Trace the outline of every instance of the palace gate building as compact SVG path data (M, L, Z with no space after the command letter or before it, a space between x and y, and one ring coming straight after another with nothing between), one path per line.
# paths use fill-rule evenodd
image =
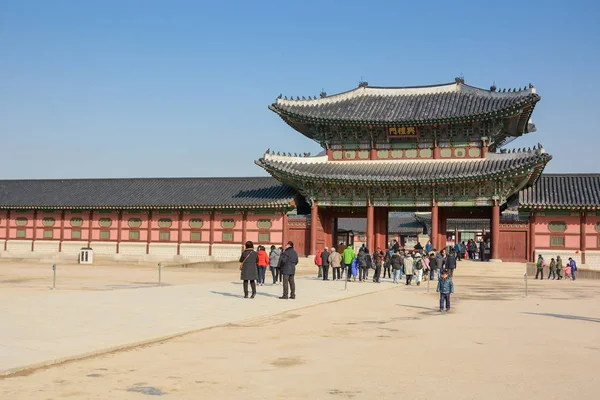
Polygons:
M273 177L255 178L171 178L12 180L0 181L0 258L76 259L79 248L91 246L100 258L129 261L188 261L237 258L246 239L268 246L293 240L301 256L314 254L323 247L349 240L338 235L338 218L366 218L365 239L369 248L384 247L394 234L387 215L391 212L413 212L416 223L423 225L435 248L444 247L452 236L456 241L467 226L482 226L482 236L489 240L492 260L532 261L538 253L574 258L581 263L600 263L600 175L542 174L551 157L542 146L506 152L504 145L536 129L530 119L540 97L532 85L516 89L503 90L472 87L459 78L448 84L418 87L374 87L362 81L356 88L340 94L290 99L280 96L268 107L293 129L318 143L324 150L318 155L282 153L269 150L255 162Z

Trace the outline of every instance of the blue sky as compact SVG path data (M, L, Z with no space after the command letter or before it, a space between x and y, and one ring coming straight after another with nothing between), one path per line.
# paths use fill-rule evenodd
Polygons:
M449 82L462 74L468 84L488 88L494 81L499 88L521 87L533 82L542 98L532 116L539 130L512 143L513 147L527 147L541 142L554 157L545 172L600 172L597 150L600 121L600 27L600 7L596 1L288 1L55 1L5 0L0 3L0 130L3 144L0 159L0 178L162 177L189 176L256 176L266 174L253 163L269 148L281 151L318 153L319 146L290 128L266 107L279 95L317 95L323 88L330 94L355 88L361 77L372 85L385 86L423 85Z

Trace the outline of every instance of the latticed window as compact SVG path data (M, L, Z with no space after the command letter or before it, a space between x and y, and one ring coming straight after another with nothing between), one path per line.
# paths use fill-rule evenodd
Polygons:
M257 225L259 229L269 229L272 227L272 223L270 219L262 219L258 221Z
M141 226L142 222L143 221L139 218L130 218L128 221L128 226L131 228L138 228Z
M81 231L79 230L72 230L71 233L71 239L81 239Z
M172 221L171 219L163 218L158 221L158 226L162 228L168 228L172 226Z
M232 219L225 219L221 221L221 224L222 228L229 229L231 229L235 227L235 221Z
M235 239L234 238L233 232L224 232L222 236L222 240L225 242L231 242Z
M132 240L139 240L140 238L140 232L138 231L129 231L129 239Z
M270 233L259 233L258 238L260 243L266 243L270 242Z
M199 219L191 219L189 222L189 226L192 228L202 228L203 224L203 220Z
M43 236L45 239L49 239L53 238L53 230L51 229L46 229L48 230L44 230Z
M100 234L100 239L103 240L110 240L110 231L101 231Z
M17 238L25 238L26 236L26 230L24 229L18 229L17 228L16 233Z
M567 228L566 223L564 222L558 222L554 221L549 223L549 230L552 232L565 232Z
M20 217L16 218L15 222L17 226L26 226L28 223L28 219L25 217Z
M191 232L190 239L192 241L200 241L202 240L202 236L201 232Z
M565 237L561 236L552 236L551 239L551 247L564 247L565 245Z
M160 232L159 235L159 240L164 241L169 241L170 239L170 232L166 231L168 232Z
M112 220L109 218L103 218L99 219L99 226L104 227L110 227L112 224Z
M42 224L47 227L54 226L55 222L55 219L51 217L47 217L42 219Z
M79 227L83 225L83 219L78 217L73 217L75 218L71 218L70 223L71 226L74 227Z

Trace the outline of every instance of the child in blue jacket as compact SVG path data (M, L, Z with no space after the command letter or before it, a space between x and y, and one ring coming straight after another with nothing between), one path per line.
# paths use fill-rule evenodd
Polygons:
M451 296L454 292L454 287L453 283L452 278L448 276L448 272L445 268L442 272L441 277L438 281L438 285L436 291L440 293L440 312L443 312L444 308L444 301L446 306L446 311L449 311L451 306Z

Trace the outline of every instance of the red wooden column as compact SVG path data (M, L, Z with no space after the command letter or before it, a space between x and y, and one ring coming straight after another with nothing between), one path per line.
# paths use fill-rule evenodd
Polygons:
M531 262L535 262L535 222L536 218L535 211L532 211L531 214L529 224L529 235L528 256L528 260Z
M152 214L153 216L152 210L149 210L148 213L147 232L147 239L146 250L146 254L149 254L151 240L152 224Z
M7 251L7 245L9 238L10 230L11 212L12 211L8 210L6 216L6 223L5 236L4 251Z
M210 211L209 236L209 256L212 256L212 250L214 242L214 231L215 213L214 211Z
M581 211L580 222L580 243L581 259L581 263L584 264L586 263L585 259L586 247L586 226L587 220L585 211Z
M288 223L288 215L286 211L283 212L282 223L282 243L284 247L288 240L288 228L289 230Z
M318 221L318 206L315 200L313 200L311 210L311 216L310 239L310 255L317 255L317 237L318 231L317 227Z
M118 226L117 237L116 250L116 254L119 254L121 239L122 241L122 226L123 216L123 212L121 209L118 213Z
M497 200L495 200L492 208L491 223L491 260L499 260L499 247L500 225L500 208Z
M438 242L439 250L445 249L447 244L447 234L446 223L447 219L445 209L440 207L438 210L438 220L439 224L438 233Z
M62 210L61 213L60 233L59 249L59 253L62 252L62 245L64 238L64 228L65 214L65 210Z
M181 251L181 245L183 237L183 227L184 211L180 210L179 214L178 227L178 240L177 251L177 255L180 255Z
M92 247L91 246L92 237L93 229L93 218L94 214L93 210L90 210L89 215L88 237L88 248Z
M431 237L432 247L438 250L438 239L439 217L439 210L436 202L434 200L433 203L431 210Z
M245 248L245 244L247 240L247 221L248 211L243 211L242 214L242 250Z
M31 248L32 253L34 250L35 243L37 236L37 224L38 214L38 210L34 210L33 223L33 238Z
M374 242L374 207L369 200L367 211L367 248L371 251L373 250Z

